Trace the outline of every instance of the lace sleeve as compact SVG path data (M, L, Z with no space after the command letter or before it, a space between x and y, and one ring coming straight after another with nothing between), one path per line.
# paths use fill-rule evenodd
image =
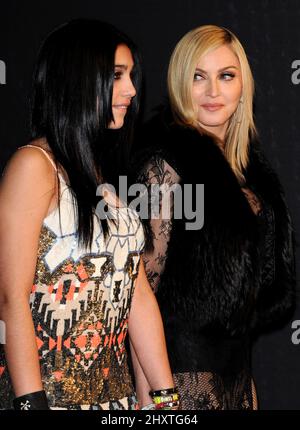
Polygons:
M167 248L172 226L173 206L173 192L171 192L172 187L179 183L180 178L174 169L164 160L158 157L153 157L147 165L140 179L141 182L147 185L149 199L149 203L152 203L152 211L150 221L153 249L144 251L143 258L148 279L151 286L154 292L157 290L159 282L160 276L163 272L167 255ZM163 190L159 194L158 200L150 194L150 190L154 188L153 185L159 186L160 190ZM154 201L159 204L153 205ZM150 206L149 211L150 214Z

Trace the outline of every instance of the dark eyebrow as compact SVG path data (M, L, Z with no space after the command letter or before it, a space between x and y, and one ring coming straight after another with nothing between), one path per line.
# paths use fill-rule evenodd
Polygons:
M117 65L117 64L113 67L118 68L120 68L124 70L127 70L128 66L126 65Z
M225 70L234 68L234 69L238 70L238 67L232 65L230 66L229 66L219 69L218 72L221 72ZM199 68L196 68L196 71L204 73L206 73L203 69Z

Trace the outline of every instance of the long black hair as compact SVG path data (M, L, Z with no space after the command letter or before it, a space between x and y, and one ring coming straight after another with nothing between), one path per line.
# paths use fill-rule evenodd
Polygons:
M96 195L97 185L104 182L113 183L119 175L126 174L134 123L139 109L142 76L140 58L136 47L130 39L110 24L94 20L78 19L69 22L54 30L44 41L39 52L34 76L31 103L31 139L45 137L57 164L63 167L68 177L68 181L74 197L77 218L79 243L85 246L91 246L93 234L93 216L99 199ZM132 81L137 93L133 99L126 115L123 127L118 132L107 128L113 119L112 106L112 97L114 78L114 63L116 47L122 44L126 45L131 51L134 63L132 74ZM108 230L107 220L100 220L105 234Z

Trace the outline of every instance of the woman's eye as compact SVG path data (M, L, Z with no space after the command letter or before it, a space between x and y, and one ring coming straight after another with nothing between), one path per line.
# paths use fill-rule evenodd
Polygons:
M222 73L221 75L221 79L225 80L229 81L227 80L231 80L236 76L233 73L227 72L226 73Z
M204 78L201 74L197 73L195 73L194 76L194 81L198 81L204 79Z
M122 74L122 72L118 71L116 72L114 72L114 79L116 80L121 78Z

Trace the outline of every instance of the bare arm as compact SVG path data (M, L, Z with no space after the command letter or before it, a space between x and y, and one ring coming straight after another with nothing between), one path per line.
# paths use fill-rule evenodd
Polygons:
M137 355L131 342L130 340L130 345L131 357L135 376L136 390L137 397L140 407L143 407L152 403L152 399L149 393L151 389L151 387L146 377L140 364Z
M147 395L149 385L152 390L174 387L174 384L170 368L165 341L163 325L158 305L147 279L142 258L140 262L139 273L136 282L135 292L129 318L129 334L132 347L134 351L133 363L135 367L135 374L139 381L145 383L139 392L140 396L139 399L143 407L146 403L149 403Z
M32 288L35 272L40 229L54 195L55 185L55 176L53 168L45 156L35 149L31 148L18 150L10 161L0 184L0 318L6 323L6 339L5 352L8 368L16 397L29 393L42 390L42 385L37 347L33 322L29 304L29 296Z

